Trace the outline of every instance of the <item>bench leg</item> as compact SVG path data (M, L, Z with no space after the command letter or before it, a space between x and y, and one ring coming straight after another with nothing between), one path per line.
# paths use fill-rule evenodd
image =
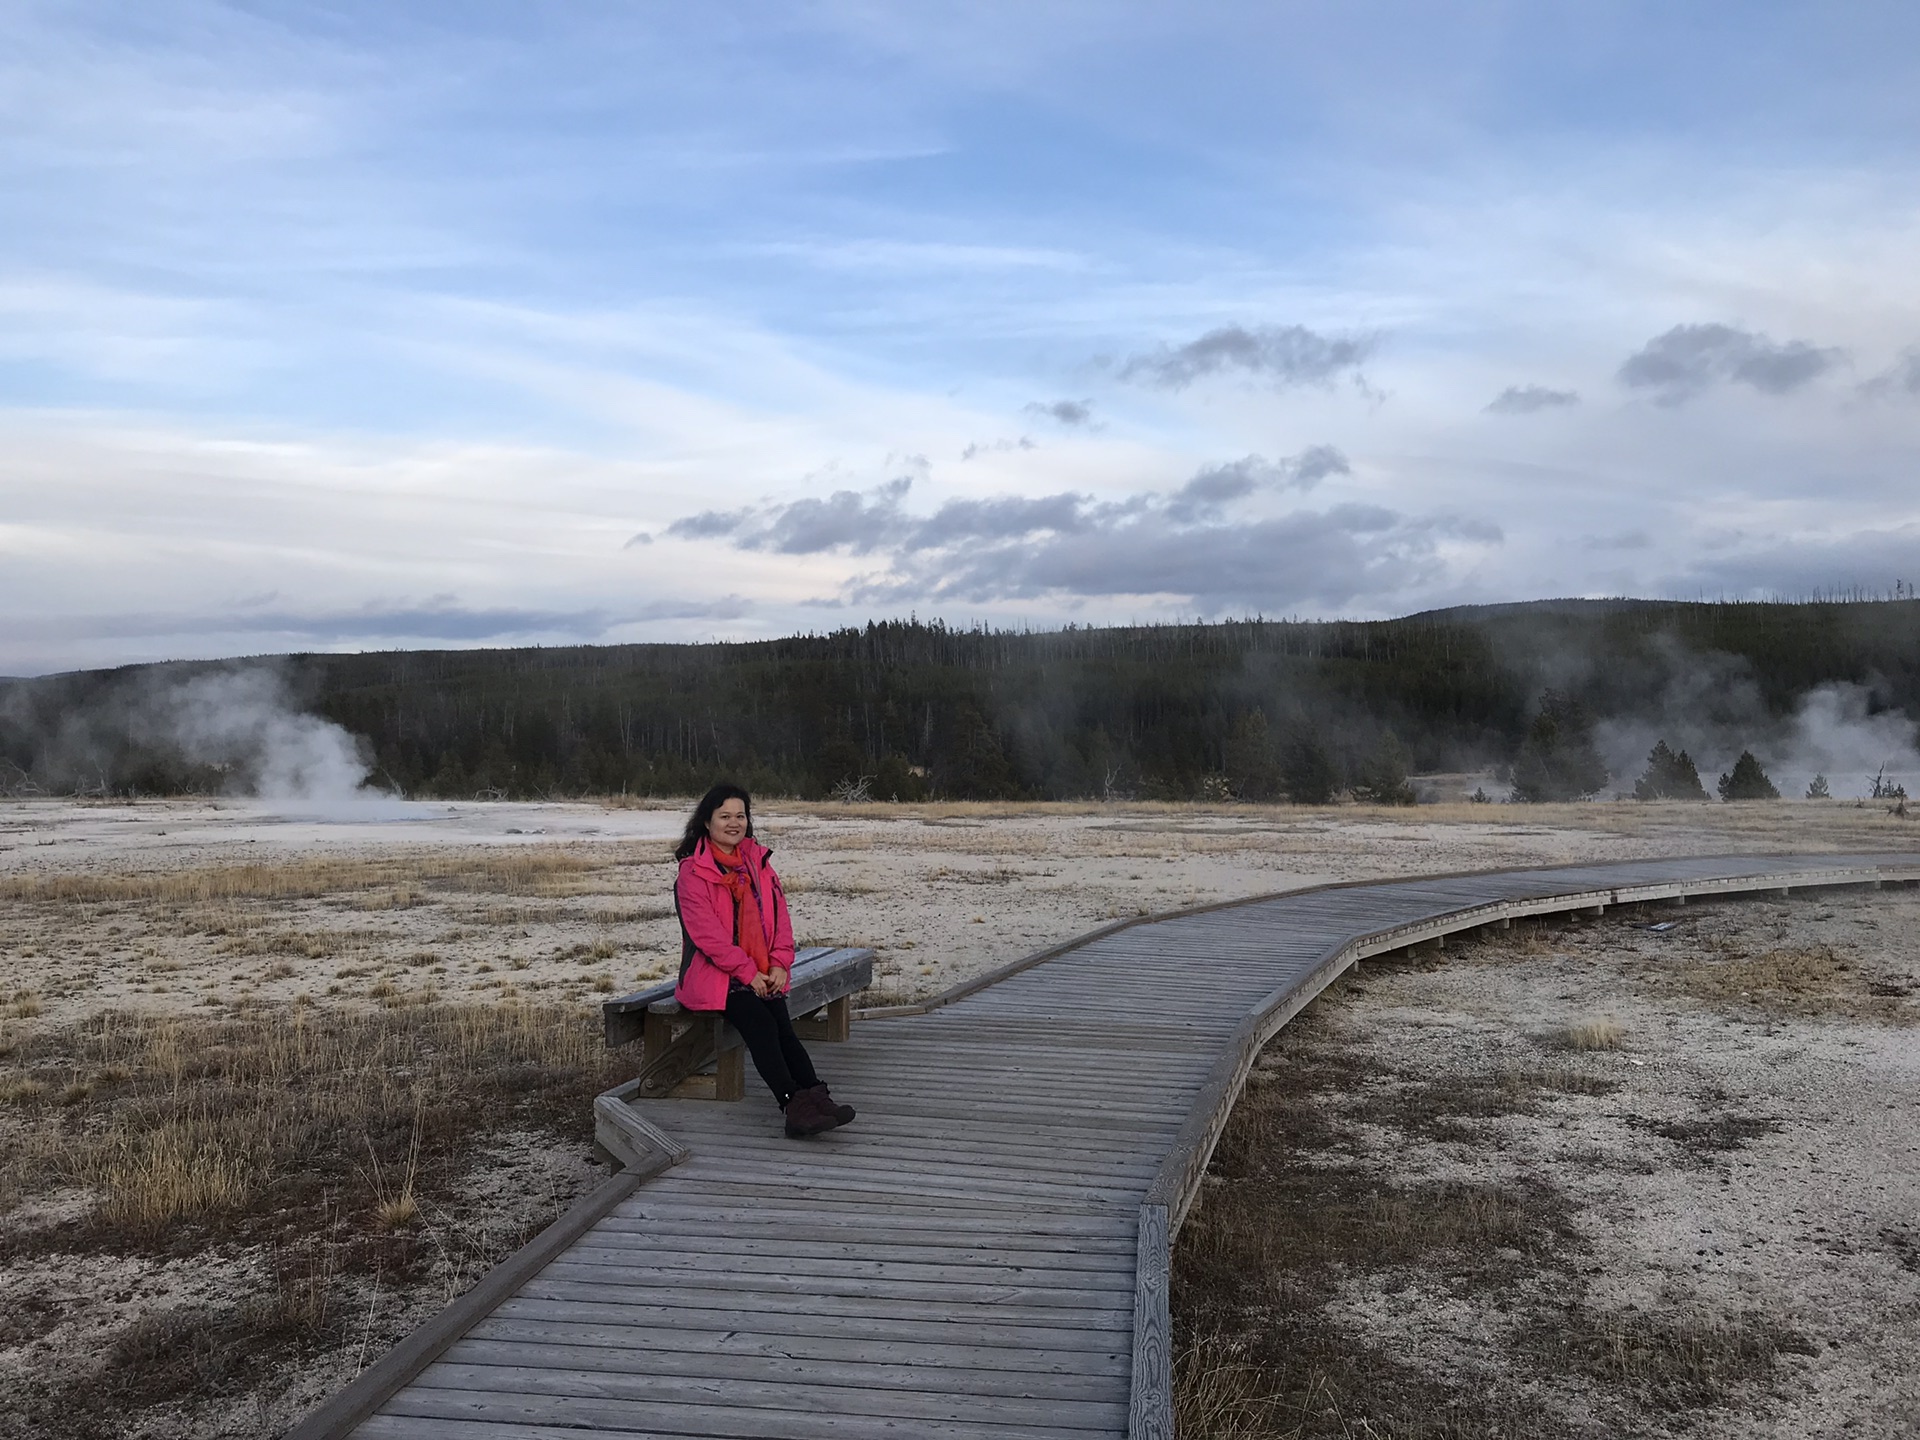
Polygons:
M681 1023L677 1033L674 1019L648 1013L645 1020L639 1075L641 1079L639 1094L645 1098L657 1098L681 1093L679 1087L714 1060L719 1021L703 1015Z
M741 1101L745 1096L746 1054L744 1046L736 1046L718 1053L714 1075L715 1085L714 1099L724 1101Z
M737 1046L721 1052L713 1058L711 1071L689 1075L679 1080L666 1094L666 1098L726 1101L739 1101L745 1097L745 1047Z
M830 1002L824 1008L823 1018L815 1019L811 1015L794 1020L795 1032L803 1041L844 1042L850 1038L851 1015L853 997L848 994Z

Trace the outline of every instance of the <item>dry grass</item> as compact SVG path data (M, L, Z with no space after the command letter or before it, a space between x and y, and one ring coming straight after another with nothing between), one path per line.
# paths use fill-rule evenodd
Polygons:
M1760 1313L1745 1312L1723 1317L1696 1310L1656 1312L1596 1312L1576 1305L1533 1340L1546 1353L1608 1387L1632 1394L1642 1405L1655 1410L1696 1409L1716 1405L1735 1387L1766 1379L1783 1355L1815 1353L1806 1337Z
M1276 1422L1284 1397L1269 1369L1247 1357L1247 1346L1232 1336L1217 1334L1191 1338L1173 1359L1178 1382L1175 1393L1175 1434L1212 1440L1264 1440L1283 1432Z
M1549 1043L1557 1048L1577 1052L1611 1051L1621 1048L1625 1035L1624 1028L1613 1018L1597 1018L1576 1023L1557 1030L1548 1037Z
M584 1139L591 1097L614 1082L614 1068L591 1013L568 1007L412 1004L365 1014L317 1013L309 1006L272 1009L228 1020L160 1020L109 1014L73 1028L17 1041L0 1076L0 1095L33 1112L32 1134L0 1158L0 1210L50 1187L75 1187L93 1196L93 1225L100 1239L135 1246L163 1244L183 1224L217 1235L280 1230L285 1207L295 1207L285 1223L300 1231L299 1203L324 1191L367 1191L369 1218L393 1195L365 1184L357 1166L407 1175L396 1196L451 1176L470 1138L489 1129L533 1123ZM54 1086L76 1073L124 1077L88 1092L64 1112L45 1105Z
M249 864L111 874L57 873L0 877L0 899L22 903L94 904L156 901L178 905L254 900L292 900L364 892L358 903L362 909L406 908L423 898L422 887L533 897L570 896L592 891L585 878L612 867L617 857L593 850L556 847L530 847L469 853L443 852L357 857L312 857L281 864Z
M18 1019L29 1019L39 1016L43 1011L43 1002L36 993L25 991L18 991L0 1003L0 1016Z
M1773 1015L1858 1020L1894 1025L1920 1024L1920 1007L1909 979L1870 976L1854 957L1829 944L1773 948L1754 955L1734 943L1709 943L1645 975L1651 984L1723 1008L1760 1010Z
M107 1013L73 1026L0 1024L0 1096L8 1100L0 1149L0 1217L36 1198L56 1203L62 1219L0 1227L0 1268L45 1274L72 1261L113 1272L113 1255L190 1281L185 1304L124 1295L96 1321L102 1333L66 1343L59 1362L10 1386L0 1433L96 1440L139 1434L214 1433L216 1419L265 1409L291 1375L316 1362L392 1342L399 1295L443 1301L529 1236L568 1195L541 1196L474 1209L470 1179L496 1145L587 1147L593 1097L620 1078L590 1009L517 1003L417 1006L346 1014L293 1005L210 1019ZM0 1294L0 1348L41 1335L70 1302L61 1287ZM100 1311L98 1294L70 1301Z

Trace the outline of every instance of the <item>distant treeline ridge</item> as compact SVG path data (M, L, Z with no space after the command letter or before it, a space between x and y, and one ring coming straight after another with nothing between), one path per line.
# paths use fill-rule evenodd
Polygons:
M1342 791L1404 799L1407 772L1492 767L1578 792L1593 775L1580 749L1594 720L1644 713L1684 687L1689 666L1735 666L1768 712L1784 716L1809 688L1839 680L1870 687L1874 705L1920 715L1920 603L1907 601L1781 604L1561 601L1434 612L1381 622L1242 621L1016 632L899 620L774 641L285 656L276 660L294 702L361 737L377 783L419 797L688 794L724 774L765 792L816 798L863 783L874 798L1283 797L1316 802ZM221 667L178 663L0 682L0 779L53 792L178 793L230 786L230 768L182 757L121 721L155 688ZM1603 775L1599 785L1631 790L1634 776Z

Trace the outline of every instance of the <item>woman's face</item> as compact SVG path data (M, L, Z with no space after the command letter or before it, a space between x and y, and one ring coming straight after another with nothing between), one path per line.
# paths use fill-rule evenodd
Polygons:
M738 797L726 799L713 813L708 823L708 834L712 842L726 849L735 849L747 831L747 810L745 805Z

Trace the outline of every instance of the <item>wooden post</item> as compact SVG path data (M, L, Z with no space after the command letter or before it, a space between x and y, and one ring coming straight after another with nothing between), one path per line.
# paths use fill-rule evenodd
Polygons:
M1128 1440L1174 1440L1172 1401L1172 1339L1170 1331L1170 1253L1169 1212L1165 1205L1146 1203L1140 1207L1136 1253L1136 1281Z

